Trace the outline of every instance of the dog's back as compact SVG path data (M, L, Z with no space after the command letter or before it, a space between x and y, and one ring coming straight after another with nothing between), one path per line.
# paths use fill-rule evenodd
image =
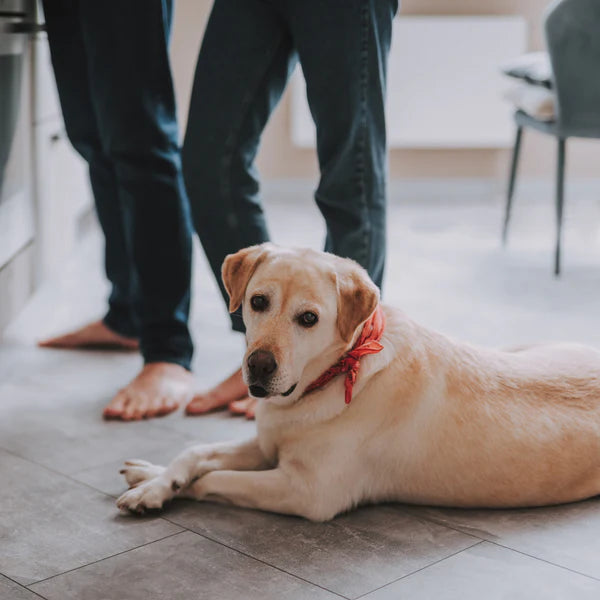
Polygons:
M541 345L505 352L477 348L457 343L411 323L401 328L403 339L391 341L397 346L399 357L389 368L390 375L366 387L360 400L380 412L377 438L373 438L372 457L379 456L379 470L393 469L395 474L381 473L381 499L458 506L494 507L544 505L576 500L600 494L600 351L574 344ZM394 319L405 319L403 315L392 310L388 315L393 328ZM368 486L373 490L377 485L372 479Z

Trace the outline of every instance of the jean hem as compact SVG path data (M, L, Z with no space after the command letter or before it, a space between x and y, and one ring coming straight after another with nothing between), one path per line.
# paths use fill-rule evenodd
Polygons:
M124 337L138 339L139 337L138 333L135 331L135 327L132 325L125 325L122 321L115 317L111 316L111 314L109 311L102 320L103 324L109 329L115 333Z
M178 365L191 372L191 358L178 356L168 355L152 354L144 357L144 364L147 365L157 363L167 363L174 364Z

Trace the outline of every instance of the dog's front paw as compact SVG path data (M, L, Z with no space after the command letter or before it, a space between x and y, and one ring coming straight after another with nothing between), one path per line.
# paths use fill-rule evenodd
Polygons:
M172 498L174 494L171 488L170 481L166 482L160 477L156 477L142 483L122 494L117 501L117 505L119 509L142 514L147 510L156 509L161 509L164 503Z
M136 487L144 482L155 478L161 475L165 471L165 467L153 464L147 461L139 459L126 460L120 472L125 478L130 488Z

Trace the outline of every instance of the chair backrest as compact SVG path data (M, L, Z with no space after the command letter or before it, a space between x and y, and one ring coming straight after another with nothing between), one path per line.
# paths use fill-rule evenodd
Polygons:
M560 135L569 136L600 137L600 0L559 0L550 6L545 21L546 41L552 65L558 105L558 126Z

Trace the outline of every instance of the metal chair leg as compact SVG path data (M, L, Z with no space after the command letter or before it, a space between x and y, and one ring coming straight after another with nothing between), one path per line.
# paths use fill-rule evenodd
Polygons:
M506 246L508 229L511 212L512 203L515 185L516 176L519 157L523 126L518 126L517 128L511 163L506 205L505 210L505 214L502 235L502 244Z
M564 179L565 161L566 139L558 138L557 169L556 178L556 238L555 261L555 267L554 272L555 276L559 276L561 268L561 241L563 216L564 194Z

